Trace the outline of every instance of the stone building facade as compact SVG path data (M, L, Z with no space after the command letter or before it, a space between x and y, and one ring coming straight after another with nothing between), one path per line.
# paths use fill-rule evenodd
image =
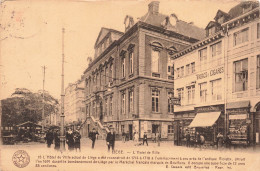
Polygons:
M94 126L99 132L105 134L108 127L113 127L120 138L123 132L128 133L130 140L136 132L141 138L144 132L147 132L149 138L160 132L162 139L173 139L173 106L169 98L173 96L174 79L173 74L174 69L170 57L172 54L185 48L205 37L204 30L178 19L176 15L172 14L168 16L159 13L159 2L155 1L148 4L148 12L135 23L130 15L125 17L125 25L126 31L122 33L112 29L102 28L96 42L95 47L104 47L97 51L94 60L84 72L86 99L86 108L87 120L85 126L87 130L91 130Z
M65 125L68 126L76 127L77 125L81 125L86 120L85 109L85 104L84 102L85 98L85 94L84 81L78 80L80 81L74 82L76 83L71 83L67 86L65 90L64 105Z

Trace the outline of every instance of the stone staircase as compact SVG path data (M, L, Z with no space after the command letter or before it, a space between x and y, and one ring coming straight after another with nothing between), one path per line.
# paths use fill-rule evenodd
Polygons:
M90 116L86 118L85 121L79 126L82 128L86 126L89 120L90 128L89 126L90 131L89 129L90 132L94 127L98 132L99 134L98 138L103 139L107 138L106 137L106 135L109 131L108 127L103 123L99 120L94 118L93 116Z

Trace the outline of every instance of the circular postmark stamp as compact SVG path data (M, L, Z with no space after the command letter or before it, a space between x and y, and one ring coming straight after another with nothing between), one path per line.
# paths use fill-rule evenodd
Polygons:
M30 161L30 157L26 151L23 150L19 150L15 152L12 158L12 160L15 166L20 167L18 168L23 168L27 166L28 165Z

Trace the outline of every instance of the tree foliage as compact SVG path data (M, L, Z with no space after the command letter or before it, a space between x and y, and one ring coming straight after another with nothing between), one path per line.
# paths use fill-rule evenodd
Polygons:
M2 100L2 126L12 126L28 121L34 122L36 123L42 120L42 116L43 102L44 104L45 117L51 114L51 113L58 112L58 100L56 99L52 96L46 91L44 93L44 102L43 99L43 92L41 91L34 93L29 90L25 88L17 88L10 98L9 98Z

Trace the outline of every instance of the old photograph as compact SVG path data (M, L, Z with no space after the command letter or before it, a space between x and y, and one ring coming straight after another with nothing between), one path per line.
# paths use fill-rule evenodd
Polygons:
M257 171L260 167L260 36L259 1L235 0L125 0L34 0L0 0L0 171L31 170L47 171L94 170L209 170Z

